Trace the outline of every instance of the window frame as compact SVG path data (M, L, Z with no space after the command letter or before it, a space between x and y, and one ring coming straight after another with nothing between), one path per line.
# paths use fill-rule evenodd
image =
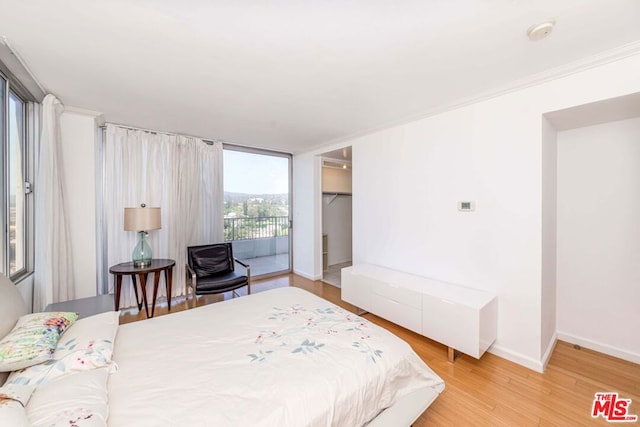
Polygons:
M23 256L23 264L21 269L11 272L10 267L11 256L10 251L10 231L9 227L11 183L10 176L11 171L10 148L10 96L16 97L22 104L22 116L20 133L22 137L21 144L21 153L22 179L31 186L33 182L35 151L35 144L38 133L34 127L38 121L37 114L39 110L34 102L33 96L10 74L0 68L0 77L3 81L4 89L0 101L3 107L0 111L0 119L2 123L2 131L0 135L0 163L2 167L2 173L0 177L0 218L2 222L0 272L16 282L32 274L34 267L34 200L33 193L29 187L25 190L24 207L21 213L24 226Z
M232 144L233 143L223 142L223 150L235 151L261 155L285 158L288 162L288 224L289 228L288 232L289 240L289 268L285 270L275 271L268 273L254 276L261 279L293 272L293 262L294 258L293 247L293 235L295 231L293 227L293 155L290 153L244 146Z

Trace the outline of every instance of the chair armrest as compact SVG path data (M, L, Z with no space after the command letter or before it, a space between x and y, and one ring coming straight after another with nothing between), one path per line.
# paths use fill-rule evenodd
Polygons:
M234 261L246 268L250 268L250 265L239 260L240 259L234 258Z
M246 272L247 280L247 293L251 295L251 282L250 265L241 261L234 257L234 261L236 262L245 268Z
M236 258L233 260L245 268L247 275L247 276L250 281L250 265L247 263L243 262Z
M188 263L187 262L185 270L188 275L189 275L191 280L194 281L198 278L197 277L195 271L190 267Z

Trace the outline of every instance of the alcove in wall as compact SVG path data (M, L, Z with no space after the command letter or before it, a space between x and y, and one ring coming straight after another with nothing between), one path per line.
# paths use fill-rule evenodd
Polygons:
M640 220L640 93L544 114L543 120L543 199L542 344L556 338L640 364L640 342L636 331L640 323Z

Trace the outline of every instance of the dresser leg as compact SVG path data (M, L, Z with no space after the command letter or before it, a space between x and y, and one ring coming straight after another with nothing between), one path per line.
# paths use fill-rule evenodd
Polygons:
M454 363L457 358L462 354L453 348L452 347L448 347L448 361L452 363Z

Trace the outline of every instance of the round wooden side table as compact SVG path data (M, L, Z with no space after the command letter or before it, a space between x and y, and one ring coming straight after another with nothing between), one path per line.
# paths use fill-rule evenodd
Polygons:
M147 318L153 317L154 313L157 294L159 283L160 275L164 270L168 307L170 312L171 306L171 299L173 268L175 265L175 260L169 259L152 259L150 265L143 267L134 267L133 262L121 263L110 267L109 272L114 274L114 284L115 290L114 294L115 304L115 310L119 311L122 280L122 276L131 276L137 303L139 311L144 303ZM147 278L149 273L154 273L154 285L151 315L149 313L146 291ZM139 301L136 278L138 278L141 289L142 299Z

